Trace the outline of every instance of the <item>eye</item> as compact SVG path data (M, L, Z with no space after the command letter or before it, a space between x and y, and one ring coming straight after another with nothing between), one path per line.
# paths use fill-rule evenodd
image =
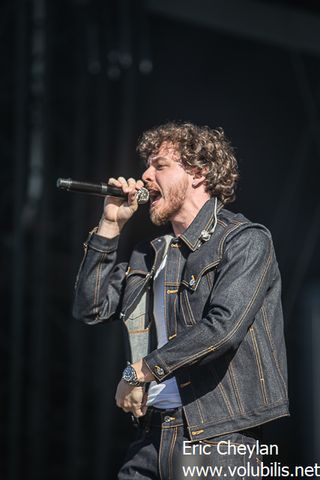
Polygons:
M157 164L156 169L158 170L162 170L165 166L165 164Z

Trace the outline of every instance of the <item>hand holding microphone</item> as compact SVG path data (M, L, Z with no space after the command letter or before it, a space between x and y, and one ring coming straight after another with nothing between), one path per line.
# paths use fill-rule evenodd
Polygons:
M69 179L63 179L59 178L57 181L57 187L68 191L101 196L105 196L104 212L100 221L99 228L97 233L108 238L112 238L118 235L126 222L130 219L137 209L139 204L146 203L149 199L149 194L141 179L137 181L131 177L127 180L123 177L118 177L118 179L110 178L107 184L102 183L96 184L85 182L80 182Z
M138 208L137 192L143 188L143 182L140 180L137 181L131 177L127 180L123 177L119 176L118 179L110 178L108 182L108 186L113 186L119 188L128 198L121 198L113 196L107 196L105 200L103 216L102 216L97 234L111 238L120 234L120 232L127 221L131 218Z
M73 192L104 197L108 195L122 198L126 198L126 194L122 191L121 187L114 187L109 184L102 183L102 182L98 184L94 183L79 181L63 178L57 178L57 188L68 191ZM149 200L149 192L144 186L137 191L137 200L139 204L147 203Z

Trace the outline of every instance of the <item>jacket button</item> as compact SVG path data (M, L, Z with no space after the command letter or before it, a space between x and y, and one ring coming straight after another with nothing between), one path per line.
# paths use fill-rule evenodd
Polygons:
M163 374L165 373L163 368L159 366L155 366L154 368L154 372L158 375L161 376L165 375Z
M192 287L196 284L196 280L195 279L193 275L189 282L189 286Z
M204 230L203 230L200 235L200 238L204 241L206 242L207 241L210 239L210 233L208 231Z

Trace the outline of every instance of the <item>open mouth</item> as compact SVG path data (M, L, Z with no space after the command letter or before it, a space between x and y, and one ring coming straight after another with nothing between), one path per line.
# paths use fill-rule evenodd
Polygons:
M150 205L153 206L162 198L160 191L152 189L149 190L150 200Z

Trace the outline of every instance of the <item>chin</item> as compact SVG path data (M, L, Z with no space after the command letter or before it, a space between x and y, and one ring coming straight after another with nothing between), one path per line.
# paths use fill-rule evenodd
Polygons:
M153 224L160 226L167 224L170 220L168 213L162 210L157 211L156 207L155 209L150 209L150 218Z

